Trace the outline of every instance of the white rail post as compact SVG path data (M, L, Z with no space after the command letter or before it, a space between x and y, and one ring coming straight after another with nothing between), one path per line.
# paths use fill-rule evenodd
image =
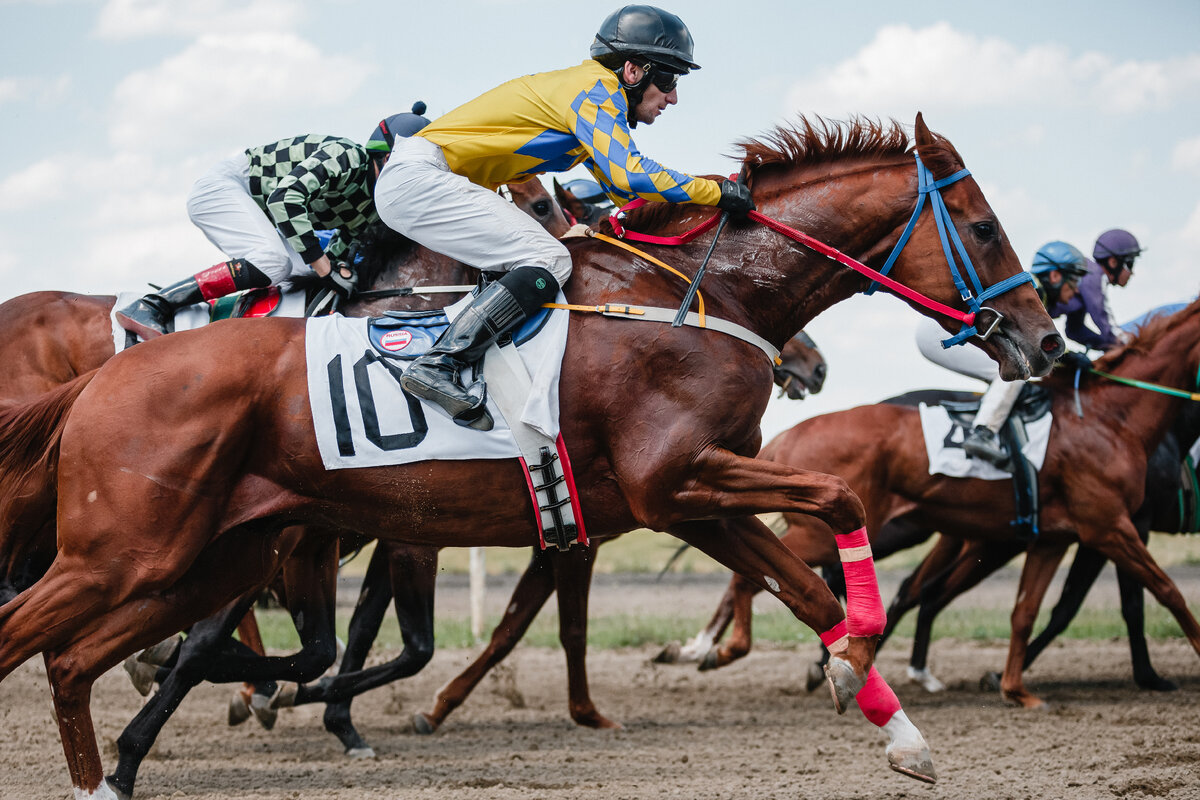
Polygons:
M481 547L470 547L469 552L470 597L471 633L474 641L477 645L482 641L486 576L485 550Z

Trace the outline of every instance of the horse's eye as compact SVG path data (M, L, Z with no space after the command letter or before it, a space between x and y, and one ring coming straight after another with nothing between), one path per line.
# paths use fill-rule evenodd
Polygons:
M996 237L997 231L996 225L992 222L980 222L972 225L972 228L978 240L982 242L990 241Z
M551 210L550 202L546 200L540 200L534 204L533 209L538 216L544 216L549 214Z

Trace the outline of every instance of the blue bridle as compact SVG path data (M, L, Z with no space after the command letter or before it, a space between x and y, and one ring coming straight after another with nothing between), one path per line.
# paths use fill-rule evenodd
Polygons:
M957 334L941 342L944 348L960 344L974 335L985 341L1004 318L993 308L983 306L984 302L1026 282L1033 283L1033 275L1023 271L984 289L958 234L939 190L970 175L970 171L965 168L945 178L935 181L929 169L924 166L918 154L915 154L918 178L918 197L915 209L903 233L879 273L887 275L911 236L928 196L944 252L955 286L972 313L976 315L985 308L997 317L982 333L973 324L969 326L965 324ZM971 283L970 288L964 280L954 256L956 250ZM873 280L863 294L871 295L881 284Z

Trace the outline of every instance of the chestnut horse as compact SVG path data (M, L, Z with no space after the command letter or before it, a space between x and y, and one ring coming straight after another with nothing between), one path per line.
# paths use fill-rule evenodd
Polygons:
M1012 620L1012 639L1000 690L1006 699L1029 708L1043 704L1020 680L1028 637L1049 580L1068 545L1075 540L1105 556L1152 593L1175 616L1192 646L1200 653L1200 628L1173 582L1152 559L1132 519L1144 500L1147 460L1177 416L1183 399L1097 379L1081 386L1083 418L1076 416L1071 385L1072 374L1055 374L1043 381L1052 391L1054 419L1048 451L1040 475L1040 534L1028 551ZM885 530L890 521L903 521L904 527L889 532L898 538L915 533L920 542L934 529L961 539L985 540L1013 550L1025 548L1014 541L1010 522L1016 513L1009 481L986 481L930 475L920 420L915 407L885 402L814 417L781 434L764 448L761 458L801 469L824 471L843 477L865 503L868 532ZM1126 378L1191 389L1200 363L1200 301L1175 315L1154 320L1129 346L1100 360L1096 368ZM728 642L709 653L706 666L721 666L747 653L750 646L750 600L758 588L735 575L715 617L697 639L716 642L731 619L737 624ZM820 521L791 512L783 542L810 565L835 564L838 555L827 543L829 534Z
M761 341L778 348L822 310L870 284L823 253L794 246L796 224L891 274L868 273L925 313L944 315L946 330L963 335L986 299L985 336L975 339L1008 380L1046 373L1065 348L988 204L948 140L931 134L918 114L915 130L916 171L908 138L898 125L809 123L744 143L743 171L761 210L727 226L708 263L707 314L739 335L688 325L676 328L572 312L559 390L562 424L587 531L598 540L640 527L667 531L774 592L799 620L825 635L833 654L828 668L835 709L844 710L854 698L889 737L889 766L913 777L934 780L929 749L871 663L883 616L867 548L858 544L865 519L862 505L842 479L755 458L772 375ZM326 472L316 447L306 381L304 320L231 320L145 343L110 359L98 372L7 415L6 431L40 427L58 455L58 555L42 580L0 609L0 679L36 653L44 653L69 769L77 796L112 797L104 778L89 709L91 685L104 670L262 584L291 547L285 531L297 521L430 546L529 546L532 509L522 468L514 461L463 460ZM569 243L576 269L566 295L574 306L670 306L681 294L676 276L599 238ZM849 616L821 581L752 515L770 511L811 513L841 536L867 574L848 599ZM707 217L712 210L684 204L630 214L629 227L674 234ZM696 242L660 254L685 273L697 271L709 244ZM931 264L959 255L972 284L950 263L951 281ZM48 451L22 452L10 447L8 461L39 462Z
M915 571L902 584L888 611L888 623L884 640L907 611L920 604L909 670L911 676L933 691L943 686L928 670L927 657L934 617L954 599L1026 549L1022 542L966 541L942 535ZM1200 404L1192 402L1185 404L1166 435L1152 453L1147 464L1144 501L1131 518L1142 541L1147 543L1150 531L1173 533L1189 531L1192 521L1183 518L1180 497L1182 468L1187 449L1200 435ZM1063 585L1061 597L1043 631L1029 643L1022 665L1026 670L1051 640L1067 628L1108 558L1089 547L1080 546ZM1158 675L1151 664L1144 629L1144 587L1123 569L1117 570L1122 615L1127 627L1135 685L1141 688L1158 691L1171 691L1177 688L1173 682ZM887 525L881 538L889 538ZM910 529L907 538L916 533Z

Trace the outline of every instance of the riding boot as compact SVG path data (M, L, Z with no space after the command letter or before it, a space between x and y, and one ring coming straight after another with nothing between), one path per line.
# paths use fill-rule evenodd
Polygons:
M405 391L439 406L459 425L483 431L492 429L494 422L486 407L486 385L480 377L466 387L460 378L463 372L481 359L488 347L500 337L517 327L558 294L558 285L551 273L541 267L519 267L507 273L476 296L427 352L413 361L404 372L400 382Z
M116 319L121 326L146 340L156 337L173 330L173 318L180 308L207 300L212 300L240 290L270 286L270 278L245 259L234 259L213 266L189 278L171 285L157 292L148 294L126 307L116 312Z
M964 439L963 448L969 457L981 459L1000 467L1010 458L999 440L999 432L1016 402L1026 381L1005 381L997 379L991 383L981 399L979 409L975 416L974 427Z

